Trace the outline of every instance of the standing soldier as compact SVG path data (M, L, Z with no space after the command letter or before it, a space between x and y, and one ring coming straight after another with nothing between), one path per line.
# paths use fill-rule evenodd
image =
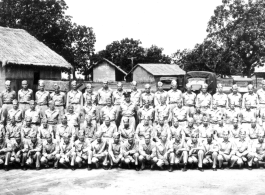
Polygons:
M191 164L192 167L196 166L198 163L198 170L202 172L204 171L203 168L203 159L205 151L204 147L201 141L198 140L198 133L197 135L196 133L191 135L191 139L187 141L188 149L189 147L188 163Z
M88 117L90 117L94 126L97 126L97 122L99 121L97 117L96 108L96 107L92 102L92 97L90 96L86 96L87 99L85 104L83 108L83 113L85 114L85 118Z
M242 108L246 108L246 104L249 103L250 107L250 109L254 111L256 113L257 113L257 109L259 105L258 96L255 92L254 94L254 86L251 84L249 84L248 87L248 92L243 95L243 99Z
M83 94L83 101L85 106L87 102L86 102L89 96L91 99L91 101L94 106L97 106L97 95L98 95L97 93L93 91L93 88L91 84L89 82L86 86L86 89L84 93Z
M234 118L235 118L239 119L240 111L236 110L235 107L235 103L233 102L230 103L230 107L229 109L225 111L224 116L225 122L227 127L230 128L232 126L232 122Z
M256 113L255 111L251 109L251 103L249 102L248 101L245 105L245 109L242 109L240 114L239 117L240 121L242 125L242 128L247 129L250 127L251 121L255 119L256 121Z
M264 137L264 133L263 131L259 133L258 138L258 142L254 143L252 147L252 152L248 159L250 163L249 166L252 166L252 161L254 161L254 163L258 166L259 166L259 162L261 161L265 161L265 146Z
M166 104L167 98L168 97L161 97L160 99L160 103L159 105L155 107L155 120L156 124L157 124L160 117L163 117L165 121L165 122L168 126L169 117L170 113L170 107Z
M37 109L41 111L42 115L48 108L48 103L50 99L50 94L49 92L45 90L45 85L43 80L39 80L39 89L36 93L35 95L35 99L37 103Z
M107 101L108 99L112 99L113 92L112 89L109 88L108 83L109 82L105 81L103 82L103 86L102 88L98 90L97 101L98 105L97 103L97 115L99 119L100 112L103 107L107 105Z
M5 120L3 113L3 110L0 104L0 125L1 123L4 124Z
M117 85L117 90L113 91L112 101L116 110L117 114L116 125L119 126L121 119L121 104L124 100L124 96L123 93L124 95L123 84L120 82L118 82Z
M106 117L109 117L111 123L116 125L118 113L116 108L112 105L111 99L110 98L106 100L107 104L107 105L102 108L100 112L100 119L101 123L99 124L102 124Z
M80 113L78 113L74 112L74 107L73 105L69 105L68 107L68 111L65 115L66 119L67 117L67 122L69 126L71 126L75 128L75 132L77 132L80 126Z
M48 121L48 125L52 132L55 132L56 132L56 128L58 124L59 118L59 110L57 110L56 111L55 106L53 101L49 101L49 109L45 111L45 116L44 116L47 120ZM53 137L54 137L54 133L53 133Z
M136 121L135 127L137 126L139 122L137 116L137 112L140 106L140 102L141 92L142 94L141 90L138 90L137 87L137 83L136 81L132 81L131 84L131 92L130 94L131 100L135 106L136 112L134 114L136 115L134 116Z
M29 109L29 101L32 100L33 100L33 90L28 88L28 84L26 80L23 80L22 83L22 90L21 88L18 92L18 99L20 111L21 109L23 113L27 110Z
M65 93L60 91L60 86L56 84L54 86L54 92L51 93L50 97L52 101L53 101L55 106L55 110L58 110L59 112L59 122L62 122L60 121L61 117L65 114L64 108L66 104L66 98Z
M151 106L154 107L154 95L155 94L151 93L151 88L150 84L146 84L145 87L145 89L144 93L141 94L140 103L140 107L142 107L149 101Z
M192 85L189 83L186 84L187 93L186 91L183 95L183 101L184 107L187 111L188 115L190 115L195 112L195 105L196 95L193 91L192 93Z
M119 165L117 166L121 167L122 151L122 145L120 139L120 135L117 131L116 134L115 132L113 136L114 138L114 142L112 143L110 143L108 150L109 157L110 161L110 165L109 169L112 169L114 165Z
M97 167L95 168L99 168L100 164L104 165L103 166L103 169L107 170L107 166L108 164L107 160L108 156L107 145L107 140L106 142L103 138L102 140L102 133L98 131L96 134L96 140L91 144L93 153L92 154L92 164L93 164Z
M127 165L130 170L131 164L132 164L136 165L135 166L136 171L139 171L138 161L139 159L139 142L134 138L134 134L133 133L128 136L128 140L124 143L122 148L123 154L122 162Z
M11 155L12 149L12 145L10 141L5 140L4 135L3 133L0 133L0 165L3 165L4 163L4 170L7 171L9 170L9 167L8 167Z
M224 93L223 92L223 88L222 84L219 83L217 86L217 93L213 95L213 102L216 102L218 110L222 111L221 112L221 113L225 113L224 112L228 106L228 98L226 94Z
M206 165L211 165L212 163L212 167L213 171L217 171L217 158L219 150L219 146L217 142L213 138L213 134L211 133L207 133L207 142L204 143L205 152L205 156L203 160L203 164Z
M141 170L144 170L147 163L151 164L151 170L153 170L156 163L157 163L156 150L156 145L155 143L151 141L151 135L148 133L147 132L144 136L145 140L144 142L139 144L139 154L140 154L139 158L139 162L141 165Z
M58 169L58 163L59 159L57 155L59 152L59 148L58 144L54 141L53 142L52 136L50 133L47 138L47 139L46 143L43 144L43 148L42 155L41 160L40 158L41 165L45 166L47 169L49 166L49 162L52 162L54 167L54 169Z
M32 166L35 160L36 166L36 170L40 170L40 165L41 153L43 145L42 144L40 140L40 139L37 138L37 133L33 133L32 135L31 133L31 139L28 144L29 150L28 150L26 163L28 166Z
M139 123L136 129L135 136L136 140L138 140L140 142L144 140L144 135L147 133L151 134L153 132L153 128L149 123L149 117L145 117L145 119L143 123Z
M41 110L36 109L36 104L32 99L30 102L30 109L26 110L25 115L24 119L25 118L31 118L31 124L32 126L36 126L36 127L40 126L41 118L42 120L44 112L39 111Z
M11 81L7 80L5 82L5 86L6 90L3 91L0 95L0 99L1 103L0 105L2 105L2 110L4 119L6 119L8 111L11 109L12 109L12 102L15 98L16 100L16 92L11 89Z
M236 84L232 86L232 94L231 92L228 96L228 103L230 108L231 106L231 104L234 103L235 107L235 109L238 113L241 109L242 105L242 96L238 91L238 87Z
M171 110L171 113L169 119L170 117L170 126L172 123L173 119L177 119L179 123L180 126L185 127L187 124L188 115L187 111L182 105L182 100L178 100L177 103L177 107L175 107L175 108Z
M201 92L197 95L196 100L196 106L200 106L202 114L207 114L209 109L211 108L212 102L212 98L211 94L210 94L207 92L208 88L208 83L207 85L206 83L202 85Z
M73 106L74 110L74 112L80 114L81 112L81 111L83 104L83 95L81 91L77 90L77 85L76 81L72 81L71 85L72 87L71 92L70 90L67 94L67 98L66 107L67 107L71 104Z
M153 123L155 116L155 112L154 108L150 106L150 102L148 99L147 101L143 107L141 108L140 109L138 113L138 118L140 123L142 123L144 119L146 116L149 117L149 124L152 125L153 125Z
M161 99L166 99L167 102L167 92L163 90L163 83L159 81L157 85L158 89L156 93L154 95L154 103L155 107L157 107L161 105Z
M171 90L168 91L168 105L170 106L170 110L172 110L177 106L177 102L182 100L183 98L182 92L181 91L177 89L177 82L176 80L172 80L171 85Z
M129 118L125 117L123 119L123 124L120 125L118 129L118 131L121 135L121 141L124 142L129 139L128 138L128 137L130 134L135 132L135 129L132 128L132 126L130 126L129 122Z
M24 118L24 111L23 111L17 107L20 107L18 106L18 102L17 100L13 100L13 108L8 111L7 116L7 125L9 125L11 121L12 118L15 118L16 123L18 126L22 126L22 122Z
M212 134L214 133L214 129L209 125L208 119L209 118L205 117L203 119L203 124L198 128L199 134L199 140L203 143L205 143L207 138L207 134Z
M224 115L222 111L219 108L218 110L217 103L215 102L214 101L212 105L212 109L210 109L208 113L208 117L209 117L212 128L215 129L218 125L218 121L222 119L223 119Z
M257 91L258 100L259 104L259 112L261 116L261 113L265 113L265 80L262 80L261 85L262 83L262 88L258 90Z

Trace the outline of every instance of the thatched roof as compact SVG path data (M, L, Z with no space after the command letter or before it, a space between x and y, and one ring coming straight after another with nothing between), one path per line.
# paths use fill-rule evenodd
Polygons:
M11 64L16 65L33 65L38 66L55 67L65 69L72 69L72 66L62 57L56 53L48 47L24 30L20 29L15 29L0 27L0 63L3 66Z

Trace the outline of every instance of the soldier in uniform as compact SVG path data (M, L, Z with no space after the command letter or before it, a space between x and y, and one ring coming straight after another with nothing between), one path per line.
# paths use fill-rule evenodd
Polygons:
M76 81L72 81L71 85L72 87L71 92L70 90L67 94L67 98L66 107L67 107L71 104L73 106L74 110L74 112L80 114L82 109L83 103L83 95L81 91L77 90L77 85Z
M14 118L15 118L16 122L16 123L18 126L22 126L22 122L24 118L24 111L22 111L22 110L18 108L18 102L17 100L13 100L13 108L8 111L7 116L7 125L10 125L11 119Z
M31 124L32 126L36 126L36 127L40 126L41 118L42 120L44 112L42 112L38 109L36 109L36 104L32 99L30 102L30 109L26 110L25 114L25 118L31 118Z
M47 169L49 166L50 161L52 164L53 162L54 169L58 169L58 165L59 159L57 154L59 154L59 146L54 140L53 142L52 136L50 133L47 138L47 140L43 145L42 156L40 160L41 165L45 166Z
M130 97L132 103L135 105L136 112L134 113L135 115L135 117L136 123L135 128L137 124L138 126L139 120L138 122L137 114L135 113L137 113L140 106L140 102L141 92L142 94L141 90L138 90L137 87L137 83L136 81L132 81L131 84L131 91L130 95L131 99Z
M34 161L35 162L36 170L40 170L40 165L41 153L43 146L41 140L37 138L37 133L32 133L31 135L31 139L28 144L29 150L28 149L26 164L29 166L33 166Z
M262 80L261 85L262 83L262 88L257 90L258 101L259 105L258 110L259 108L259 113L264 113L265 111L265 80Z
M12 149L12 145L10 141L5 140L4 135L3 133L0 133L0 165L4 165L4 170L7 171L9 170L9 167L8 167L11 155Z
M11 141L16 138L16 137L19 133L20 136L21 130L21 126L17 125L16 122L15 118L13 117L10 122L10 125L6 126L6 140L9 141L7 140Z
M76 157L75 158L75 162L78 166L80 169L82 165L87 163L88 165L87 169L90 170L91 170L91 166L92 162L91 163L92 153L92 149L90 143L85 140L84 132L83 131L79 131L78 136L78 140L75 141L74 145Z
M157 107L161 105L162 103L161 104L161 99L166 99L166 103L167 101L167 92L163 90L163 83L159 81L157 85L158 89L156 93L155 91L154 98L154 103L155 107Z
M116 124L114 124L110 122L110 118L108 116L104 118L106 119L105 120L104 123L100 126L99 130L102 134L103 138L107 141L108 144L112 142L113 142L113 135L116 131L117 133L117 128Z
M91 144L92 148L92 164L93 164L97 167L95 168L99 168L100 164L104 165L103 166L103 169L107 170L108 162L107 163L108 156L107 145L107 141L103 139L102 138L102 133L98 131L96 134L96 140Z
M218 125L218 121L220 121L223 117L224 119L224 115L222 111L223 110L218 109L217 104L216 102L213 102L212 107L213 108L208 111L208 117L209 117L212 128L215 129Z
M206 134L207 138L207 140L208 141L204 142L205 154L203 161L203 165L207 166L208 165L212 165L212 167L213 171L217 171L217 160L219 149L219 145L216 140L213 139L213 134L209 132L209 133Z
M197 95L196 100L196 106L200 106L202 114L207 114L209 109L211 108L212 102L212 98L211 94L210 94L206 91L208 90L208 86L207 84L203 84L201 90L201 92Z
M222 111L221 112L221 113L225 113L224 112L228 106L228 98L226 94L224 93L223 92L223 88L222 84L219 83L217 86L217 93L213 95L213 102L216 102L218 110Z
M219 164L219 168L223 170L224 169L223 164L224 160L226 162L230 162L232 154L233 154L234 147L232 142L230 141L229 140L229 135L228 131L224 130L223 133L223 140L220 144L219 142L219 152L217 157Z
M92 143L96 138L95 139L95 134L97 131L97 127L96 125L92 123L92 117L90 116L86 116L85 120L87 121L82 124L84 125L82 125L80 130L84 132L85 136L85 140L89 143Z
M120 125L118 129L118 131L121 135L121 141L124 142L127 140L128 140L128 138L129 134L134 133L135 133L135 131L129 123L129 118L125 117L123 119L123 124Z
M185 127L187 124L188 115L187 111L182 105L182 101L180 100L177 101L177 106L173 109L171 111L169 119L170 117L170 124L172 124L172 120L175 118L178 119L179 125L183 127Z
M139 154L140 154L139 158L139 162L141 165L141 170L144 170L147 163L151 164L151 170L153 170L155 165L156 164L158 160L156 156L156 144L152 141L151 140L151 135L148 133L147 132L144 136L145 141L144 142L139 144Z
M232 94L231 92L228 96L228 101L229 107L231 107L231 103L234 103L235 107L235 110L238 112L240 112L242 105L242 96L238 91L238 87L236 84L232 86Z
M108 83L109 82L105 81L103 82L103 86L102 88L98 90L97 101L98 105L97 103L97 113L99 119L100 112L103 107L107 105L107 99L112 99L113 91L113 90L109 88Z
M189 83L187 83L186 86L187 91L183 94L183 101L184 107L187 111L188 115L190 115L195 112L195 105L196 95L193 91L192 93L192 85Z
M226 126L229 128L232 126L232 122L234 118L235 118L239 119L240 111L236 110L235 107L235 103L233 102L230 103L230 108L224 112L224 117Z
M38 128L36 126L32 126L31 124L32 120L30 117L27 117L25 121L25 126L24 124L21 128L21 133L22 141L27 142L29 142L31 138L32 134L36 134L39 135L38 132Z
M262 131L260 132L259 133L258 138L258 142L254 143L252 147L252 152L250 156L249 154L249 160L248 158L250 164L248 165L251 166L253 161L257 166L259 166L259 162L261 161L265 161L265 147L264 136L264 132Z
M177 89L177 82L176 80L172 80L171 85L171 90L168 91L168 104L170 107L170 111L172 110L177 106L177 102L182 100L183 99L183 95L181 91Z
M246 131L247 137L247 138L245 139L250 140L250 144L251 144L258 141L258 137L259 133L260 132L265 130L257 124L256 119L252 119L251 124L251 126L247 129L243 129Z
M184 164L184 166L182 170L183 172L187 171L188 152L189 151L188 146L184 139L182 138L182 134L177 134L172 140L170 148L171 148L173 155L174 153L174 158L171 158L171 164L173 164L177 166L177 169L179 169L180 163L183 162Z
M47 140L51 134L52 140L55 140L56 132L57 131L55 131L50 127L48 126L48 122L46 118L43 118L42 120L42 124L38 129L39 137L42 141L43 145L44 144L48 141Z
M186 127L183 128L183 133L185 134L184 139L185 137L185 141L187 141L191 139L192 135L192 134L196 134L199 135L199 131L198 128L194 127L194 121L191 117L189 120L188 118L188 123Z
M73 105L69 105L68 107L68 111L65 115L65 116L67 119L67 123L69 126L73 126L74 127L76 132L77 132L80 127L80 113L76 113L74 110L74 106Z
M123 152L122 163L127 165L130 170L131 164L133 164L135 165L135 170L138 171L140 170L138 165L139 157L139 141L134 139L136 138L135 137L133 133L128 136L128 140L124 143L123 142L122 150Z
M83 108L83 113L85 114L85 118L88 117L90 117L94 126L97 126L97 122L99 121L97 117L96 108L96 107L92 102L92 97L90 96L86 96L87 100L86 98L86 102Z
M0 106L0 124L4 124L5 120L5 118L3 114L3 110L1 106L1 103Z
M152 134L153 141L158 142L160 141L162 137L161 136L164 131L167 135L167 138L169 138L169 134L170 130L169 126L165 124L164 119L162 116L159 120L159 123L155 126L154 126Z
M153 132L153 128L149 123L149 117L145 117L145 119L143 123L139 123L136 129L135 135L135 139L139 141L139 142L144 141L144 135L147 133L151 134Z
M206 142L207 138L207 134L213 134L214 132L213 128L209 125L208 119L209 118L205 117L203 119L203 124L198 128L199 134L199 140L204 143Z
M235 141L239 139L239 133L241 130L242 129L241 126L240 126L237 118L234 118L232 121L232 125L229 129L230 135L231 133L230 137L230 141L234 142Z
M144 107L145 104L149 101L151 106L154 107L154 95L151 91L151 87L150 84L146 84L145 87L145 91L141 94L140 101L140 107Z
M242 109L240 114L239 117L241 124L243 129L248 129L250 126L252 120L255 119L256 119L256 113L255 111L251 109L251 105L250 102L246 102L245 107L245 109Z
M195 108L195 112L193 113L191 113L191 117L192 117L194 121L194 125L197 127L198 127L202 124L203 116L204 116L201 112L200 106L196 106ZM206 114L205 115L206 117Z
M246 104L249 103L250 107L250 109L254 111L257 115L257 109L259 105L258 96L255 92L254 94L254 86L251 84L249 84L248 87L248 92L243 95L242 107L245 108L246 108Z
M64 106L65 108L66 102L66 96L64 92L60 91L60 86L56 84L54 86L54 93L53 91L50 95L51 100L53 101L55 106L55 110L58 110L59 112L59 124L61 119L61 118L65 113Z
M198 139L198 135L199 134L195 133L191 135L191 139L187 141L187 143L189 151L188 158L188 162L192 167L192 168L197 165L198 165L198 170L202 172L204 171L203 168L203 158L205 153L205 149L202 142L199 140Z
M33 90L28 88L28 84L26 80L23 80L22 83L22 90L21 88L18 92L18 96L19 108L23 113L27 110L29 109L29 101L32 100L33 100Z
M111 142L108 149L108 153L110 161L110 165L109 169L112 169L114 165L119 165L117 166L121 167L122 151L122 144L120 140L120 134L117 132L115 132L113 136L114 138L114 140L112 144Z
M113 124L117 125L116 123L118 115L118 113L116 107L113 106L111 102L112 100L110 99L105 100L107 101L107 105L102 108L100 112L100 115L101 125L107 116L108 117L110 118L110 122Z
M60 114L58 110L55 109L55 105L53 101L49 101L49 109L46 110L45 113L44 117L47 119L49 128L52 129L52 132L56 132L56 128L58 124ZM54 133L53 134L54 136Z
M217 142L222 142L223 138L223 131L226 131L228 134L229 139L231 136L230 129L225 126L224 127L223 121L221 118L218 122L218 126L215 127L215 129L213 129L214 134L215 138L215 140L219 141Z
M2 105L2 110L4 119L8 118L7 117L7 114L10 109L12 109L12 102L15 98L16 100L16 92L11 89L11 81L7 80L5 82L5 86L6 90L5 90L1 93L0 94L0 99L1 103L0 105Z
M67 133L64 133L63 136L63 141L59 143L59 154L56 155L56 158L59 159L59 163L65 167L69 167L67 166L70 165L72 170L75 170L74 166L75 160L75 149L73 145L73 142L70 141L71 137L71 135Z
M121 105L121 113L122 117L120 126L121 125L123 125L123 120L125 117L129 119L129 121L130 127L132 127L135 131L136 126L136 122L135 118L137 111L138 108L137 104L132 101L131 102L130 96L131 98L131 93L129 92L125 92L124 94L125 100Z
M138 118L140 123L142 123L144 119L144 117L148 116L149 118L149 124L152 125L153 125L153 123L155 116L155 112L154 108L150 106L151 103L148 99L142 108L141 107L138 113Z
M183 140L185 140L185 135L184 128L180 126L179 127L179 123L177 119L174 119L173 121L173 125L169 128L168 135L168 140L170 141L174 140L176 136L182 137L180 138Z
M170 107L166 104L167 98L168 97L160 97L160 103L159 105L155 107L155 120L156 124L158 124L159 118L162 117L164 118L165 122L165 124L168 124L170 112Z
M45 85L43 80L39 80L39 89L36 93L35 95L35 99L37 103L37 109L40 110L40 111L43 115L44 113L48 108L48 103L50 99L50 94L49 92L45 90Z
M121 107L120 107L122 102L124 101L124 97L123 93L124 95L123 84L120 82L118 82L117 85L117 90L113 91L112 101L116 110L117 113L116 124L118 126L120 125L121 117Z
M73 143L76 137L76 131L74 127L70 125L68 125L67 117L66 116L62 116L61 122L62 123L57 126L56 135L56 139L58 143L63 142L65 132L69 136L70 140L70 141L73 145Z
M98 94L94 91L93 92L93 88L91 84L89 82L86 86L86 89L84 93L83 94L83 99L84 105L87 105L87 102L86 102L88 98L90 98L93 105L96 106L97 106L97 98Z

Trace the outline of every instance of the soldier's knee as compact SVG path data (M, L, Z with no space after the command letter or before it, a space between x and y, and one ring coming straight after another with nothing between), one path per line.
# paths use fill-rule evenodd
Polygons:
M220 162L221 161L223 160L223 157L220 155L218 155L217 158Z
M62 157L59 161L60 164L65 164L65 161Z
M204 153L204 151L203 150L199 150L198 153L198 155L203 155Z
M11 157L10 160L11 163L15 162L15 158L13 157Z
M144 158L141 154L139 157L139 161L143 161L144 159Z
M27 157L27 153L23 153L22 157L23 155L23 158L25 158Z
M40 161L41 161L41 164L45 164L47 161L45 157L42 157Z
M203 163L204 165L208 164L208 161L205 159L203 159Z
M129 159L125 159L124 163L125 162L127 164L131 163L130 162L130 160Z
M253 160L256 164L258 162L258 158L254 158Z
M92 163L97 163L98 161L98 159L94 157L92 159Z
M136 158L140 157L139 156L139 153L135 153L134 156Z
M217 152L213 152L212 155L212 157L217 157L218 155L218 153Z
M60 154L56 154L56 159L59 160L60 158Z
M188 152L186 151L181 152L184 154L182 155L188 155Z
M39 157L41 156L41 153L40 152L36 152L36 156Z
M192 164L193 163L193 159L189 157L188 159L188 163Z
M155 157L151 160L155 163L159 162L158 161L157 157Z
M82 160L80 157L76 157L75 161L77 162L75 163L79 163L83 161Z
M4 162L1 158L0 160L0 164L1 166Z

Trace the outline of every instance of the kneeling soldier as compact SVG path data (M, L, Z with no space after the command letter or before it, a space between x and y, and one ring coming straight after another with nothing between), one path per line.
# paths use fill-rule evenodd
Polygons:
M263 131L259 133L258 137L258 141L257 143L253 143L252 150L254 151L252 151L253 153L252 154L254 162L257 166L259 165L259 161L265 161L265 146L264 137L264 133ZM249 162L252 163L252 161Z
M54 142L52 139L52 135L50 133L47 137L46 143L44 143L43 147L43 151L42 155L43 155L41 159L41 165L44 165L47 169L49 166L50 161L52 164L53 162L54 168L54 169L58 169L58 163L59 159L58 156L55 156L59 153L59 149L57 144L55 140Z
M217 163L217 158L219 150L219 146L216 140L213 140L213 134L209 132L206 134L207 140L208 141L204 143L205 152L205 156L203 160L203 164L206 165L211 165L212 163L212 167L213 171L217 171L217 167L216 169Z
M188 140L187 144L189 148L189 152L188 163L192 165L192 167L198 164L198 170L203 172L204 171L202 166L203 166L204 148L204 147L201 141L198 140L198 135L197 133L193 133L191 136L191 140Z
M42 144L41 140L37 138L37 133L32 133L31 135L31 139L28 144L29 150L28 149L26 164L29 166L33 166L34 161L36 164L36 170L40 170L40 163L42 147L43 147Z
M151 165L151 170L153 170L155 165L156 164L158 160L156 156L156 147L155 142L152 142L151 139L151 135L148 133L146 133L145 136L145 142L141 143L140 142L139 149L140 156L139 157L139 161L141 165L141 170L144 170L145 168L146 163L150 163Z
M75 170L74 167L75 156L73 143L71 141L70 143L71 136L72 138L71 134L65 133L64 132L63 138L63 142L60 142L60 148L59 146L60 153L56 155L59 159L59 163L67 168L68 168L69 163L70 165L72 170Z
M128 136L128 140L123 144L123 155L122 162L126 164L130 170L130 165L133 164L135 164L135 167L136 171L139 171L138 163L139 157L139 143L136 139L135 141L134 134L132 133Z
M5 141L4 135L1 132L0 137L0 165L3 165L4 163L4 167L5 171L8 171L8 166L11 155L12 150L12 146L10 141Z
M92 144L92 164L95 164L96 168L99 168L100 163L101 164L103 165L103 169L107 170L107 164L108 166L107 159L108 155L107 148L107 141L103 139L102 138L102 134L101 132L97 132L96 135L96 139Z
M115 165L119 165L119 167L121 166L122 150L122 145L120 139L120 134L116 132L115 131L114 136L113 134L114 139L113 143L110 143L108 150L109 157L110 161L110 165L109 169L113 169L111 168Z

